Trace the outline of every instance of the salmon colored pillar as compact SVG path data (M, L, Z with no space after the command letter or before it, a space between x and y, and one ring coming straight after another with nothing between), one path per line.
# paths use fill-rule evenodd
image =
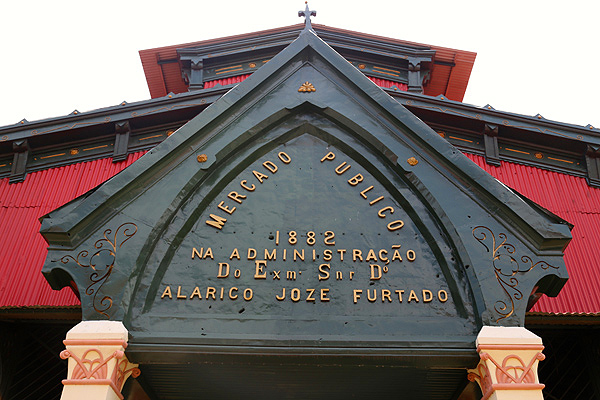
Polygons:
M116 400L123 399L121 391L126 379L130 376L139 377L140 371L135 364L131 364L125 355L124 351L127 346L128 332L124 325L119 321L83 321L69 331L64 342L66 349L61 352L60 357L68 360L68 378L62 381L64 386L61 400Z
M524 328L520 327L498 327L484 326L479 334L476 343L480 361L476 368L468 371L468 380L475 381L480 385L483 395L483 400L543 400L542 390L545 386L539 382L537 371L538 363L546 357L542 353L543 347L541 338Z

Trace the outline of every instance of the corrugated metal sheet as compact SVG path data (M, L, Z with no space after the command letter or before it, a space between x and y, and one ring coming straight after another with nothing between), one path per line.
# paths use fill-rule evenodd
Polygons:
M39 233L40 225L38 219L42 216L90 190L119 172L142 156L145 152L138 152L129 155L126 161L114 163L108 158L39 171L28 174L24 182L13 184L8 184L8 178L0 179L0 236L2 240L0 247L0 306L44 306L77 305L79 301L69 288L58 291L52 290L41 274L41 268L47 255L47 244Z
M219 79L208 81L204 83L204 89L212 88L213 87L217 85L221 85L224 86L239 83L247 78L252 74L245 74L243 75L242 75L226 78Z
M393 81L369 76L366 77L370 79L370 80L380 87L387 88L391 88L392 86L396 86L399 90L403 91L407 91L408 89L408 85L406 84Z
M475 155L466 155L475 163L502 182L574 225L572 232L573 239L565 251L565 260L570 277L566 285L556 298L542 297L531 311L536 312L561 313L600 313L600 250L600 189L590 187L583 178L503 161L500 167L494 167L486 164L483 157Z

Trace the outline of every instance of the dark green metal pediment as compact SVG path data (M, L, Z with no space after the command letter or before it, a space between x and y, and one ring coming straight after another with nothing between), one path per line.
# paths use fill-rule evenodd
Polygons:
M43 272L55 289L74 282L81 296L84 319L123 319L137 345L188 345L209 353L213 351L291 348L327 353L345 350L359 354L365 347L389 356L444 347L452 357L471 357L474 338L482 325L523 325L528 301L538 293L556 295L568 277L561 254L570 239L569 225L519 196L485 173L330 48L308 29L298 39L247 79L127 169L82 198L47 215L42 222L42 233L51 246Z

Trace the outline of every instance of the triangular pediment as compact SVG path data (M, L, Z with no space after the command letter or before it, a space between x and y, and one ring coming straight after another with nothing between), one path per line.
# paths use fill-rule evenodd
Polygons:
M55 289L74 282L81 296L84 319L123 319L137 345L189 344L205 350L236 346L309 348L317 352L343 348L360 349L368 347L392 356L444 346L460 366L462 357L472 359L472 341L482 325L523 325L529 298L537 293L556 295L568 277L561 254L570 238L568 225L500 184L364 76L312 32L306 29L290 46L126 170L83 197L49 214L42 221L42 233L51 246L43 271Z

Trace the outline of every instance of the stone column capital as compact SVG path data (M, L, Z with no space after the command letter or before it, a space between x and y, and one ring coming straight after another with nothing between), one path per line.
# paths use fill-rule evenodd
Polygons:
M479 334L476 343L480 361L476 368L468 371L468 380L475 381L480 385L483 395L483 400L489 399L500 400L509 399L534 400L543 400L542 390L545 386L539 382L537 371L538 363L546 357L541 353L544 347L540 338L523 327L498 327L484 326Z
M125 354L128 338L128 331L120 321L83 321L69 331L66 338L63 342L67 348L60 353L61 358L68 360L68 378L62 381L64 386L61 400L81 399L92 400L110 400L123 399L121 391L126 380L129 376L137 377L140 373L137 364L130 363Z

